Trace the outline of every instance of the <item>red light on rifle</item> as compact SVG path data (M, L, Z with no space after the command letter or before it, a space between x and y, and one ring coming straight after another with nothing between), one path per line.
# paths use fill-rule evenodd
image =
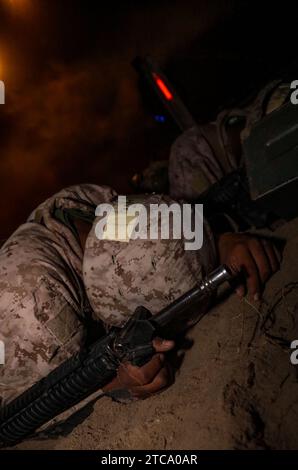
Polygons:
M152 75L156 84L164 96L168 101L171 101L173 99L173 95L165 84L163 80L155 73L152 73Z

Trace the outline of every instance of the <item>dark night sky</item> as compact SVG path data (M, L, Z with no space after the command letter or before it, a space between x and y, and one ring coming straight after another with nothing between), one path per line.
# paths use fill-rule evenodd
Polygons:
M5 238L39 202L64 186L81 182L90 182L113 185L118 191L129 191L128 179L151 160L168 157L170 145L176 134L157 126L144 106L138 87L137 77L130 61L137 55L151 54L166 70L190 108L199 120L210 119L221 106L239 100L269 79L282 75L295 56L296 32L294 1L275 6L239 0L139 1L105 2L86 0L0 0L0 77L6 84L6 104L0 107L1 156L0 161L1 189L1 238Z

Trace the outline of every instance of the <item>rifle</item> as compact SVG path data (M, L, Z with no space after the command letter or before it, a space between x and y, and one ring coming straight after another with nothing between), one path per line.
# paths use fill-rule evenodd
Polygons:
M154 316L144 307L138 307L123 328L114 328L104 337L98 340L88 348L83 350L64 362L53 371L0 410L0 446L9 446L17 443L29 435L56 416L90 396L111 381L116 375L120 362L129 361L135 365L142 366L151 358L155 351L152 345L152 340L161 333L161 331L179 317L188 313L204 297L213 293L223 283L232 279L232 275L226 266L220 266L201 282Z

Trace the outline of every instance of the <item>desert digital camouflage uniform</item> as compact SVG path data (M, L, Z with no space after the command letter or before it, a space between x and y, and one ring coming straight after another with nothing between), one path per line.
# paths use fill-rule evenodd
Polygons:
M78 238L72 230L53 216L55 210L72 208L94 213L94 207L101 202L111 201L115 194L110 188L91 185L82 185L65 189L47 200L32 213L27 222L19 227L6 242L0 250L0 338L5 344L5 365L0 365L0 396L3 404L13 398L49 372L81 346L84 337L83 320L85 304L85 297L82 282L82 267L83 251Z
M285 103L290 94L290 84L278 81L270 83L262 89L255 99L246 107L222 111L217 117L215 122L204 125L195 126L183 133L175 142L172 147L169 163L169 181L171 197L178 199L195 200L211 186L227 174L238 168L242 165L242 142L250 133L253 126L265 116Z
M144 305L154 313L192 287L200 278L203 272L212 269L215 263L215 250L212 235L205 226L205 244L201 252L184 252L184 240L164 240L148 241L136 240L125 242L98 239L95 235L96 218L88 237L84 254L78 236L64 220L67 210L78 211L94 219L95 207L100 203L113 201L116 193L109 188L92 185L82 185L65 189L41 204L7 241L0 251L0 338L6 345L6 364L0 367L0 396L3 404L9 401L43 377L81 347L84 342L84 317L90 314L90 303L93 309L93 319L104 322L107 328L112 325L122 325L138 305ZM157 196L142 198L145 203L171 200Z
M100 203L112 201L116 194L111 188L92 185L78 185L64 190L45 201L32 213L27 222L19 227L0 250L0 340L5 343L5 365L0 367L0 400L2 404L6 403L44 376L81 347L84 341L84 318L89 315L91 303L93 318L104 322L106 326L122 325L138 305L143 305L155 313L194 285L201 277L204 271L208 272L215 266L216 260L215 246L210 228L205 222L203 248L198 252L184 252L184 240L162 240L154 241L132 240L128 243L108 240L98 240L95 235L96 219L88 236L84 253L77 234L63 219L63 210L68 209L77 210L93 217L95 208ZM241 158L241 139L248 135L253 124L284 101L289 92L289 86L275 82L264 89L249 108L221 113L214 125L195 127L184 133L173 146L169 166L170 194L174 199L194 199L225 174L239 166ZM226 124L237 116L244 116L247 122L241 133L239 153L231 144ZM145 204L165 201L170 202L166 197L150 196L144 199ZM202 311L194 313L193 321L197 320L204 311L203 305Z
M138 239L126 241L98 240L95 231L96 224L101 219L97 217L86 241L83 265L83 272L84 282L88 298L92 307L94 317L100 319L107 325L122 326L128 319L137 307L141 305L149 309L152 314L156 314L163 308L190 289L199 281L206 272L210 272L216 265L216 252L213 237L206 220L203 227L204 233L202 250L185 251L184 239L174 239L171 234L172 225L170 223L170 239L161 239L159 230L158 240L149 240L150 223L148 223L148 239ZM174 202L169 196L153 195L138 197L137 201L143 203L149 215L150 204L165 204L169 207ZM189 324L195 322L206 309L203 305L199 312L194 312L194 318L190 320ZM130 203L137 203L133 197Z

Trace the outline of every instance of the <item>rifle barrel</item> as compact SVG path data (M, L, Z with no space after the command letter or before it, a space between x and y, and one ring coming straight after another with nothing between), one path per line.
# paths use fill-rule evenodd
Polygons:
M196 286L177 299L172 303L166 307L153 317L153 321L161 327L165 326L186 310L193 305L203 297L214 292L223 283L232 279L232 275L229 269L224 264L215 270Z

